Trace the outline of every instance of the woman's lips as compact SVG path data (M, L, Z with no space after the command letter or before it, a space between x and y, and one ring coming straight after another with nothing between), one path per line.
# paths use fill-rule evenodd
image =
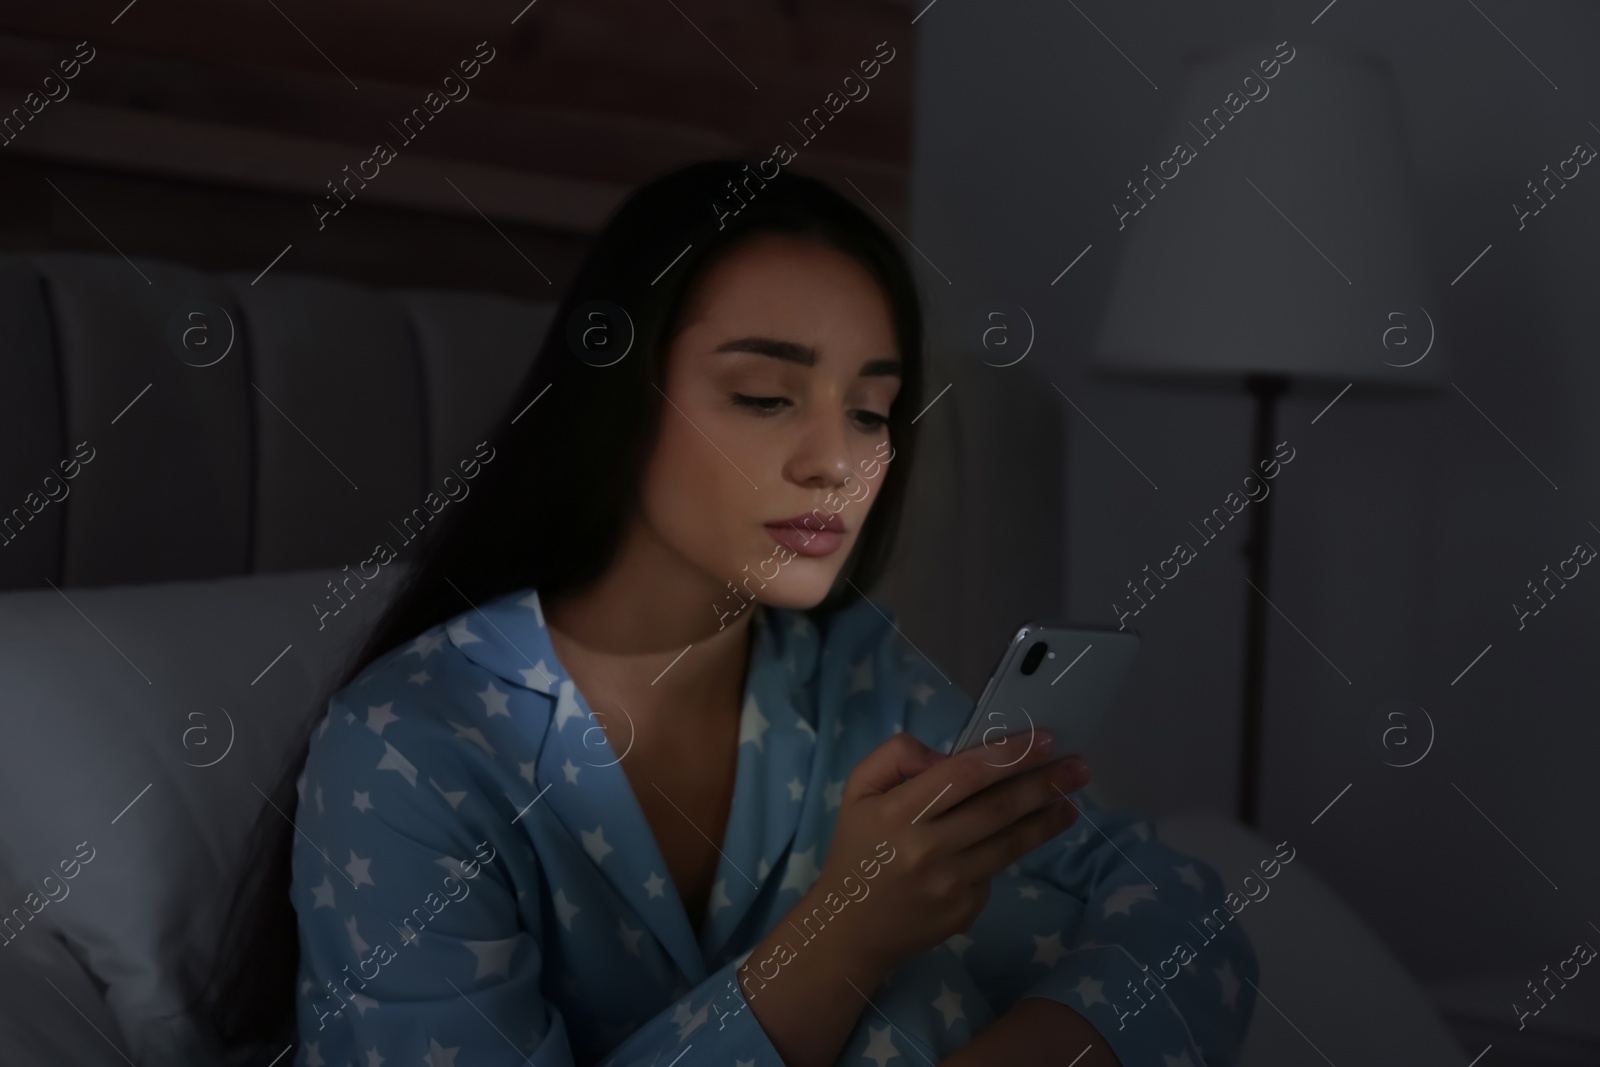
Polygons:
M789 548L799 555L810 557L819 557L831 554L841 546L845 537L844 532L798 528L782 524L766 524L766 528L775 541Z

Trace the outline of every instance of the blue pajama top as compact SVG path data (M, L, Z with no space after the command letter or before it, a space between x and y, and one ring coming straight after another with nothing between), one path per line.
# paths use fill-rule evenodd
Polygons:
M846 777L863 757L899 730L947 752L973 702L901 639L892 619L864 599L821 619L759 604L743 699L735 788L719 864L698 938L608 735L552 650L537 593L530 588L488 601L378 658L329 702L299 783L292 890L301 939L295 1064L305 1067L572 1067L783 1067L748 1003L779 962L746 959L817 878L828 851ZM869 998L836 1063L853 1067L934 1065L1026 996L1047 997L1077 1010L1102 1034L1125 1067L1232 1066L1254 1005L1257 961L1209 866L1164 846L1139 817L1092 808L1079 794L1077 823L994 878L987 907L968 930L901 962ZM827 931L810 923L788 943L792 953ZM838 910L871 890L865 874Z

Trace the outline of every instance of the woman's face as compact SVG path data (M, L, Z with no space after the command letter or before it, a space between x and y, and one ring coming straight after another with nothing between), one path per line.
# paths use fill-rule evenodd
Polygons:
M739 611L729 581L743 597L782 607L809 608L824 599L855 542L883 484L891 449L886 419L900 386L900 360L889 302L872 275L852 257L820 242L769 233L744 241L712 268L691 297L667 357L661 430L647 468L643 495L644 523L661 543L703 576L716 613Z

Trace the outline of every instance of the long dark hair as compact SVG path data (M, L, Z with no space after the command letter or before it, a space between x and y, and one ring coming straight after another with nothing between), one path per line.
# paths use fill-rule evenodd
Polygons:
M771 231L825 242L859 261L880 283L890 306L903 366L902 384L887 421L895 453L855 547L828 596L811 611L817 618L844 606L873 585L888 563L916 450L914 419L923 393L921 312L914 278L897 246L864 211L820 181L781 170L771 178L742 160L718 160L684 166L638 189L621 204L595 239L559 306L533 363L489 440L496 451L472 492L427 531L414 566L364 643L302 724L278 782L255 826L202 999L213 1038L225 1047L294 1039L299 936L290 890L296 785L328 697L351 682L365 664L438 623L503 593L533 586L547 601L583 588L606 571L637 505L642 475L661 421L665 358L685 304L708 269L742 240ZM631 323L632 348L616 362L581 336L594 323L614 331L609 344L620 348Z

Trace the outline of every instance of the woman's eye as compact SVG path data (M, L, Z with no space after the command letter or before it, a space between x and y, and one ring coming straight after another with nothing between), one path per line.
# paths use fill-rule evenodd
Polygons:
M775 414L779 405L790 403L785 397L770 397L750 396L742 394L734 393L731 398L734 404L751 408L758 413L764 415Z
M730 399L733 404L751 409L755 413L761 416L775 415L781 406L792 406L792 401L785 397L777 396L754 396L732 392ZM867 432L874 432L888 425L889 419L885 416L866 410L855 410L850 413L855 418L862 429Z

